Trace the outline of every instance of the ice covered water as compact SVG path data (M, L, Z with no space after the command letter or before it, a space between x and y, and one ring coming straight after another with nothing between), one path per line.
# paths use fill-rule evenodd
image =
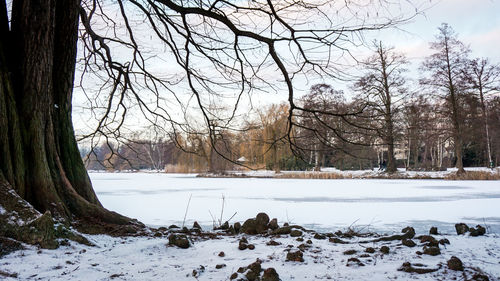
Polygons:
M407 225L412 225L419 231L426 231L432 226L438 226L440 231L452 233L456 222L464 222L471 225L479 224L486 225L491 232L500 233L500 181L456 181L434 180L387 180L365 179L329 180L251 178L198 178L194 175L153 173L89 173L96 192L102 204L107 208L137 219L149 225L159 225L182 224L188 203L186 225L191 226L194 220L208 227L221 218L222 196L224 199L223 222L235 214L231 221L241 221L254 216L259 212L265 212L279 221L303 225L317 230L328 231L347 228L351 226L360 230L390 231L400 229Z

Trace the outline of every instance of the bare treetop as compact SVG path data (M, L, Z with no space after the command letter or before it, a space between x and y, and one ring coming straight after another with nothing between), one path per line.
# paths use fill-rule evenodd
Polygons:
M216 123L218 127L231 128L241 125L237 117L247 111L254 93L286 93L290 108L290 119L295 109L295 89L310 80L343 77L344 65L353 47L363 43L363 32L391 27L409 20L418 13L419 7L411 1L284 1L134 1L85 1L80 12L83 25L82 38L84 49L82 53L82 73L86 75L81 84L85 88L90 84L97 85L87 93L98 120L97 129L84 137L92 137L103 134L120 138L119 132L133 108L140 109L146 119L152 123L170 127L167 131L217 130L211 124ZM192 118L193 114L202 118Z

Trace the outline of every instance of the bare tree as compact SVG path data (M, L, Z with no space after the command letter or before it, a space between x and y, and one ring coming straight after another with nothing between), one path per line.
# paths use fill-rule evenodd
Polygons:
M456 165L459 174L465 172L463 166L462 158L463 146L463 127L462 125L463 113L460 96L464 94L464 87L462 77L462 70L467 60L469 49L458 39L456 34L448 24L443 23L438 29L439 33L436 37L436 41L430 43L430 48L436 52L427 58L421 67L426 77L421 80L421 84L430 86L431 90L444 96L448 110L448 116L451 123L452 131L452 136L454 143L456 161Z
M362 99L375 115L371 116L374 129L382 140L383 145L386 145L388 149L387 166L387 172L392 173L397 171L396 163L394 155L394 150L397 138L397 131L396 126L398 121L397 119L404 99L408 93L406 86L406 81L403 74L406 70L407 61L403 54L395 53L392 48L387 48L383 46L382 42L375 42L376 54L364 61L362 65L365 74L356 82L355 87L363 97Z
M325 166L326 160L326 154L330 151L339 146L339 138L335 135L346 133L342 127L344 122L341 117L312 112L305 112L297 116L300 118L300 133L296 137L296 142L301 148L304 154L304 158L309 160L308 162L314 165L314 169L318 171ZM300 100L306 110L320 110L327 113L327 111L340 113L345 111L345 100L343 91L335 90L331 85L325 84L317 84L312 86L308 94Z
M487 105L487 98L489 94L500 91L500 66L496 64L492 64L488 59L484 58L481 59L477 58L476 59L470 60L464 69L463 73L466 81L469 85L479 96L482 115L482 120L484 128L484 137L486 144L488 164L486 165L493 168L494 164L492 157L490 136L489 129Z
M280 152L286 147L286 142L287 118L288 106L284 103L279 105L272 105L266 110L259 113L260 124L262 127L262 131L260 143L262 148L262 153L265 157L270 154L271 158L269 161L263 161L277 173L279 173L281 169L280 164Z

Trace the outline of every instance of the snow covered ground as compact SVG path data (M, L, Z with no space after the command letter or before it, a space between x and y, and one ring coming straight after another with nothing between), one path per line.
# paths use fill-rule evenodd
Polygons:
M454 232L454 223L463 222L474 225L481 224L487 226L491 232L500 233L500 181L401 180L361 179L331 180L278 179L258 178L198 178L194 175L153 173L90 173L98 197L105 207L155 226L175 224L181 225L189 202L185 224L189 226L195 221L208 228L213 224L212 216L219 220L221 216L222 195L225 199L222 221L227 220L236 212L231 222L242 221L255 215L260 212L264 212L280 221L302 225L311 229L329 231L345 228L352 224L355 227L378 231L398 230L407 225L411 225L419 231L427 231L430 226L437 226L448 233Z
M269 179L261 178L198 178L193 175L150 173L90 173L98 197L104 206L153 226L176 224L181 225L188 205L185 224L190 227L196 219L207 230L211 230L213 215L217 220L221 217L222 195L224 199L223 222L235 214L230 223L253 217L259 212L266 212L271 218L276 217L280 223L289 222L322 232L346 231L349 226L362 232L374 231L392 234L409 225L416 228L417 235L428 234L430 226L437 226L441 234L434 237L450 239L450 245L441 246L441 254L436 256L420 255L415 252L422 251L422 244L416 239L417 247L411 248L402 245L400 241L359 243L367 238L348 239L349 244L339 244L313 238L313 233L304 233L302 242L286 234L279 237L253 236L245 235L250 243L255 245L255 250L238 251L238 241L243 236L221 236L216 239L200 240L194 237L189 250L169 246L167 237L114 238L102 235L86 236L98 247L89 247L71 242L55 250L46 250L26 245L27 249L15 252L0 259L0 279L12 280L227 280L240 267L245 267L260 258L263 268L275 267L282 281L290 280L471 280L473 274L483 271L492 280L500 280L500 181L390 180L364 180L360 179L340 180ZM457 236L453 227L456 222L464 222L470 225L480 224L487 227L488 235L479 237ZM432 273L420 274L397 271L405 261L438 271ZM446 265L451 256L460 257L466 269L465 273L449 270ZM286 261L287 252L296 250L306 244L303 262ZM387 255L379 252L382 245L389 246L390 251ZM276 246L265 245L272 239L281 244ZM369 254L364 251L369 246L377 251ZM357 250L353 255L345 255L346 250ZM348 260L353 257L358 259L363 265ZM7 277L1 273L16 274L16 277ZM218 256L221 251L225 253L224 257Z
M464 273L447 269L446 262L452 256L460 257L466 268L478 267L488 275L492 281L500 280L500 254L497 237L468 237L452 235L444 237L449 238L451 244L441 249L442 254L437 256L417 255L416 253L421 247L409 248L401 245L400 241L383 243L391 248L389 254L382 254L377 247L381 245L355 243L351 244L336 244L323 240L317 240L306 234L305 240L311 239L312 243L304 252L304 262L286 261L287 250L297 250L302 243L291 237L274 238L282 245L272 246L265 245L271 238L248 236L249 243L255 244L255 250L238 251L238 238L234 237L196 242L188 250L167 246L167 238L113 238L106 236L96 236L90 237L99 247L88 247L76 244L64 246L57 250L38 250L34 247L24 251L18 251L0 260L0 270L18 274L18 278L6 278L10 280L173 280L227 280L240 267L247 266L260 258L263 268L274 267L282 281L297 280L464 280ZM398 271L404 262L421 263L430 268L440 268L436 273L418 274ZM357 257L364 265L347 262L351 257ZM374 247L377 251L372 254L365 254L366 247ZM348 250L357 250L352 256L343 254ZM218 257L221 250L225 253L225 257ZM226 265L218 270L216 266L222 264ZM472 273L467 273L467 278L471 277Z

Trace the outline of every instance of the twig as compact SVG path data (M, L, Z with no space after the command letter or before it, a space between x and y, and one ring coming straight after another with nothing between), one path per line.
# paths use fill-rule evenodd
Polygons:
M229 222L237 213L236 211L227 221Z
M182 228L184 228L185 222L187 215L190 203L192 196L192 194L190 194L190 195L187 206L186 207L185 213L182 225Z
M223 225L222 224L222 220L224 209L225 201L225 197L223 193L222 195L222 205L220 217L219 222L219 226Z
M214 216L213 215L209 209L209 213L212 218L213 226L214 230L216 227L216 220Z

